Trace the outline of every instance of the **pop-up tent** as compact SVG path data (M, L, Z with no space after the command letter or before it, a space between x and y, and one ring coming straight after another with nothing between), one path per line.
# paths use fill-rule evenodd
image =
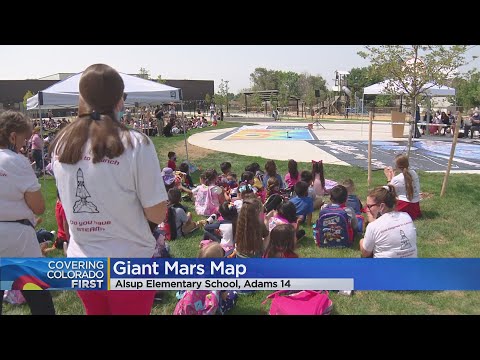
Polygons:
M182 93L181 89L169 86L123 73L119 73L123 80L124 84L124 93L128 95L124 106L136 106L155 105L167 103L181 103L182 111L182 119L184 119L183 114L183 110ZM77 108L79 100L79 83L83 72L74 75L47 88L27 100L27 110L38 110L40 114L42 109ZM185 123L183 123L184 131L184 137L186 152L187 163L188 161L188 148L186 134ZM41 135L43 139L43 123L41 126ZM42 122L42 117L40 116L40 121Z
M127 95L125 106L144 105L154 105L173 102L182 102L181 89L172 87L152 81L143 79L138 77L120 73L125 85L124 91ZM53 85L27 100L27 110L39 109L78 108L79 92L79 83L82 73L79 73Z
M387 86L389 82L388 80L372 85L371 86L364 88L364 95L389 95L393 93L399 95L406 93L404 90L396 86L390 89L389 90ZM426 83L423 88L426 89L425 94L432 97L439 96L455 96L456 93L454 88L450 88L445 86L438 86L431 83Z

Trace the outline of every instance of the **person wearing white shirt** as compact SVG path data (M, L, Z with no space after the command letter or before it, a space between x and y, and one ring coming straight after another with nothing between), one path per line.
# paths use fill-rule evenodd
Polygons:
M397 201L396 198L395 188L391 185L387 185L376 188L369 192L366 204L366 210L369 223L366 229L365 236L360 242L360 249L363 257L384 258L415 258L418 256L416 239L417 239L416 229L410 216L404 212L399 212L394 210Z
M28 159L18 152L30 135L32 130L29 119L20 112L6 111L0 114L0 250L0 257L42 257L41 251L34 228L35 222L35 215L41 215L45 210L45 203L40 189L40 185ZM55 311L50 293L46 291L22 291L24 296L31 309L32 315L54 315ZM0 315L2 312L3 291L0 290Z
M167 205L167 196L161 174L160 166L154 145L146 135L130 129L119 122L118 115L123 106L125 98L123 80L116 70L104 64L94 64L85 70L80 80L79 114L78 119L63 130L51 145L53 166L58 189L70 228L70 242L67 253L67 257L130 257L149 258L153 256L156 244L147 221L159 224L165 219ZM146 315L151 313L155 291L78 291L88 315L112 314L131 314Z
M403 155L398 155L395 160L395 169L387 167L384 171L386 177L389 184L394 185L398 198L396 210L399 211L407 212L412 218L414 220L421 216L420 203L420 183L418 175L414 170L409 169L409 161L407 156Z

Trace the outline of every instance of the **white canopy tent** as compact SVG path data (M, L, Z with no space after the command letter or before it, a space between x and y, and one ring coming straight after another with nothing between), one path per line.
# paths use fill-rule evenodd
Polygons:
M395 86L389 90L387 86L389 82L388 80L372 85L371 86L364 88L364 95L388 95L392 94L392 89L394 94L400 95L405 93L405 91L399 87ZM455 96L456 93L454 88L450 88L445 86L438 86L431 83L428 83L422 88L426 89L425 94L432 97L439 96Z
M405 94L405 90L395 84L389 88L388 86L389 80L384 81L364 88L362 103L362 115L365 101L365 95L391 95L392 93L396 95L401 95ZM423 89L426 89L424 93L429 97L456 96L456 89L445 86L439 86L432 83L428 83L424 85Z
M128 95L125 104L126 106L143 105L154 105L173 102L181 102L182 98L181 89L172 87L149 80L146 80L138 77L120 73L125 85L124 92ZM79 73L53 85L27 100L27 110L39 109L40 107L44 109L73 108L78 107L79 93L79 84L82 73Z
M169 86L123 73L119 73L123 80L124 84L124 93L128 95L124 105L127 107L134 106L157 105L167 103L180 103L181 106L187 163L188 161L188 149L183 110L182 93L181 89ZM27 110L38 110L40 115L40 120L42 123L41 109L77 108L79 100L79 83L83 72L76 74L45 89L27 100ZM41 127L41 135L43 139L43 124Z

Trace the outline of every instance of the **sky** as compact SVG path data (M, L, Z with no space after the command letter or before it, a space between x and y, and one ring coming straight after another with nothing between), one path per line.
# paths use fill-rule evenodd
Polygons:
M95 63L104 63L114 67L117 71L130 74L138 73L141 67L150 71L151 77L155 78L159 75L166 79L215 80L215 92L222 79L228 82L229 92L237 93L241 90L250 87L250 74L258 67L282 71L307 72L313 75L320 75L332 86L336 70L348 71L352 68L368 66L369 62L356 54L364 47L360 45L125 45L121 46L109 45L0 45L0 80L11 80L34 79L58 73L76 73ZM480 46L474 46L468 53L468 60L474 55L480 57ZM480 59L476 59L468 68L480 67Z

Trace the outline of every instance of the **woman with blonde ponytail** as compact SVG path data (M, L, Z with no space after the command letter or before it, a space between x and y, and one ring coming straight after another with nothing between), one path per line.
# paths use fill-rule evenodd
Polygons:
M57 186L70 228L70 240L67 252L67 257L96 257L149 258L154 255L156 242L150 230L148 221L158 224L164 220L167 207L167 196L155 147L148 137L136 131L127 129L120 121L120 115L125 99L123 79L115 69L103 64L90 65L83 73L79 85L79 117L59 133L50 148ZM88 315L146 315L150 313L154 298L155 291L91 291L77 291Z
M403 155L398 155L395 160L395 170L388 166L384 171L387 178L387 182L395 187L398 198L396 210L399 211L407 212L411 217L414 220L421 216L421 212L419 204L420 198L420 184L418 174L413 170L409 169L409 161L407 156Z

